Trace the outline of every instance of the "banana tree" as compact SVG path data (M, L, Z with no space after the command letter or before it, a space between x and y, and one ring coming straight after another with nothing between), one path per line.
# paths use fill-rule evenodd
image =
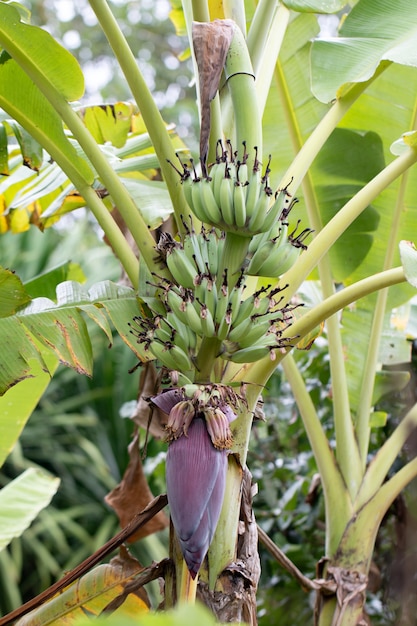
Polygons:
M44 31L28 24L14 2L0 4L0 105L6 113L5 147L17 124L47 152L49 160L34 164L45 177L62 173L59 186L50 187L46 217L57 216L64 200L76 189L78 202L88 207L99 223L133 287L102 283L87 291L73 280L57 285L56 297L36 298L5 269L2 278L12 297L0 325L2 345L7 345L8 367L0 369L2 392L32 374L33 360L47 370L39 343L81 373L91 373L91 346L82 314L87 315L111 337L110 321L143 365L152 362L159 372L159 387L149 400L168 439L167 486L172 522L170 566L165 573L165 606L199 595L221 621L256 623L255 603L259 569L256 551L256 526L251 509L251 480L246 464L252 422L265 385L279 365L290 383L318 466L325 505L326 543L317 578L308 584L316 593L317 624L357 625L363 618L369 569L379 524L394 499L417 474L414 459L392 474L392 466L417 421L417 407L413 407L378 451L370 449L370 433L384 417L372 410L390 380L382 365L403 360L408 348L403 334L390 325L391 310L410 299L417 283L416 252L410 241L415 225L416 172L415 97L417 78L413 41L417 18L405 0L382 10L377 0L359 0L351 11L343 0L305 2L261 0L253 11L242 2L185 2L173 12L188 34L197 79L197 99L201 118L199 155L192 155L174 143L106 1L89 1L126 78L157 159L172 211L172 227L154 237L142 205L144 194L124 179L113 149L99 147L94 127L71 103L83 95L83 77L75 59ZM325 324L333 390L334 436L329 442L292 352L310 346ZM3 225L11 228L10 215L38 195L35 180L24 183L18 182L19 206L9 188ZM338 35L327 39L319 36L318 12L344 14ZM302 302L306 280L318 280L320 299L314 303ZM150 193L145 196L158 217L160 212ZM126 236L131 236L139 252L139 261Z

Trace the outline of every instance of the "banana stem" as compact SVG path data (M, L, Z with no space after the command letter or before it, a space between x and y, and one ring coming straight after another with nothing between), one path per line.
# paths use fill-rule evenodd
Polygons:
M168 160L175 163L175 151L163 120L144 78L138 67L136 60L114 16L105 0L90 0L89 4L95 13L125 76L135 100L139 108L158 158L163 177L172 201L177 227L180 232L184 232L184 226L181 217L184 213L185 201L182 188L178 181L177 176L173 168L169 165Z
M225 74L231 98L233 111L229 111L229 123L226 127L226 136L231 139L232 133L235 137L238 159L242 160L244 151L243 142L245 142L250 153L256 145L258 149L258 154L262 156L262 129L255 86L255 78L246 42L241 30L236 26L233 39L225 62Z
M373 275L337 292L309 311L283 332L282 337L290 338L295 336L300 339L310 332L324 320L350 304L369 294L379 290L406 281L402 266ZM269 358L256 362L244 369L242 375L246 382L251 382L255 385L264 385L287 353L276 350L276 360L271 362ZM235 380L242 380L241 376L235 376Z
M219 352L221 341L214 337L204 337L201 343L196 362L196 376L195 378L196 382L202 382L206 383L210 381L213 373L213 368L214 362Z
M181 577L180 590L180 594L179 601L186 603L193 604L195 603L196 593L198 581L198 573L194 580L191 576L186 564L184 560L182 562Z

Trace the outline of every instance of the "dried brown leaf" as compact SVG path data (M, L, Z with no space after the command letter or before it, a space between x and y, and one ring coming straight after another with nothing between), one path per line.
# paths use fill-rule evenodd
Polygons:
M204 174L207 157L211 122L210 115L210 103L214 98L218 90L220 79L225 63L226 58L234 33L234 22L230 20L215 20L211 22L193 22L192 33L194 50L199 73L201 113L200 146L200 157Z
M138 445L139 437L137 431L129 447L129 455L130 459L123 477L119 485L114 488L105 498L106 502L115 510L119 518L122 529L131 521L134 516L145 508L151 501L154 497L149 487L146 477L144 473ZM168 524L168 520L163 511L160 511L140 529L127 540L133 542L165 528Z

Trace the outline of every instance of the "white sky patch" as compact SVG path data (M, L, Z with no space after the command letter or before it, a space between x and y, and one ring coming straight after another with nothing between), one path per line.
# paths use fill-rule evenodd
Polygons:
M63 34L63 42L66 48L70 50L78 49L81 45L81 38L79 32L75 30L70 30Z
M56 14L56 16L59 21L66 22L72 20L75 16L75 10L74 3L70 0L56 0L54 3L54 7Z
M107 85L107 83L111 80L113 73L112 65L110 60L104 57L103 58L88 62L83 65L83 70L86 84L90 85L94 85L95 89L99 90Z

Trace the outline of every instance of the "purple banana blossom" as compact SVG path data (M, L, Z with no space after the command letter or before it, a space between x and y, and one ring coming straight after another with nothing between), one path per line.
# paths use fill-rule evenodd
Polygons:
M232 444L229 424L236 416L230 407L220 401L214 407L210 402L210 395L206 404L202 405L201 398L188 398L181 388L163 392L152 398L152 402L168 415L167 433L170 440L166 461L166 473L167 493L173 525L178 536L183 556L192 577L195 578L206 555L217 525L222 507L225 489L228 449Z

